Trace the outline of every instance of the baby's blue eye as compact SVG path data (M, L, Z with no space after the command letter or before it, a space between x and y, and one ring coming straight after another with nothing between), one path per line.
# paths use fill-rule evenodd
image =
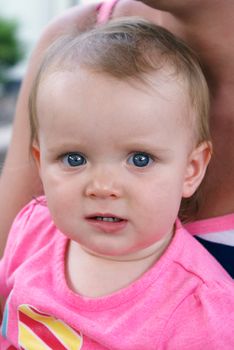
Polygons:
M137 167L145 167L149 165L153 161L151 156L149 154L142 152L138 152L133 154L128 158L128 162L133 165Z
M78 167L83 165L86 164L87 161L86 161L85 157L78 153L68 153L62 157L62 162L67 166L74 167Z

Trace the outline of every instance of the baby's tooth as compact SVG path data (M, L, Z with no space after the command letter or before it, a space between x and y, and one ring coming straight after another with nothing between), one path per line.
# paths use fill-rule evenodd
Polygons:
M108 217L103 217L103 221L110 222L116 221L113 219L115 218Z
M105 217L97 216L96 219L98 221L113 222L118 222L119 220L118 218L114 217Z

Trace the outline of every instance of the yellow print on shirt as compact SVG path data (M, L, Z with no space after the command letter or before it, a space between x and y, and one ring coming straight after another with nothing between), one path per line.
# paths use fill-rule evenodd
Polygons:
M47 314L43 313L31 306L26 304L24 304L19 306L18 311L19 332L18 341L20 346L22 350L79 350L82 348L83 338L80 332L75 331L74 329L67 325L62 321L55 318Z

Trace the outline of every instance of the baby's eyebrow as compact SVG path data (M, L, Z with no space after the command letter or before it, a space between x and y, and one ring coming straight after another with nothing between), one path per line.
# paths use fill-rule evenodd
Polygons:
M130 150L140 151L144 151L150 153L172 153L172 151L170 148L164 147L161 146L160 143L158 145L152 144L149 142L140 142L142 141L136 142L135 141L133 142L129 141L125 143L124 142L123 147Z
M83 148L84 148L84 145L82 143L78 142L74 142L63 140L63 138L61 138L59 142L59 140L55 140L53 143L51 140L47 140L45 145L46 147L46 151L50 153L54 153L63 152L63 153L67 152L78 151Z

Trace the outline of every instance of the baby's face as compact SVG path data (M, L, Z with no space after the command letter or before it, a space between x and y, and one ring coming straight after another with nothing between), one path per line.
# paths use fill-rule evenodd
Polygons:
M151 89L143 85L139 87L103 74L91 73L84 69L77 72L67 72L55 73L44 80L39 90L38 101L40 172L52 217L60 230L70 238L96 254L118 257L129 256L134 257L152 253L158 245L173 234L173 226L180 206L181 196L190 196L197 186L192 183L194 166L191 160L191 144L192 134L184 120L191 117L186 91L181 83L174 77L168 77L165 72L157 72L153 78Z

